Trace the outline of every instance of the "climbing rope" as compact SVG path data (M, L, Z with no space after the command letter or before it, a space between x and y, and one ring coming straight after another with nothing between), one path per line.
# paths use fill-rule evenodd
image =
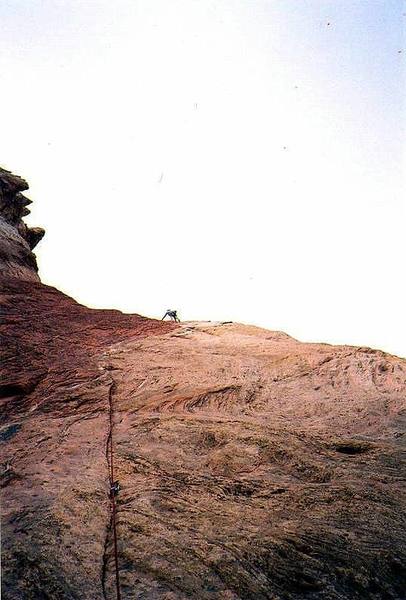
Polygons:
M117 489L116 483L114 477L114 459L113 436L113 405L112 398L114 386L113 382L109 391L109 423L110 429L107 444L107 455L109 467L110 491L111 523L112 522L114 554L115 564L116 594L117 600L121 600L120 581L119 572L117 538L116 513L116 501L115 497Z

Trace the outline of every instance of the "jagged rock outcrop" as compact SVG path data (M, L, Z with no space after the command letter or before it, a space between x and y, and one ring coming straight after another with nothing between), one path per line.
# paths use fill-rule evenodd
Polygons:
M35 256L32 252L33 249L42 238L45 232L40 227L30 228L21 219L31 213L27 207L32 201L21 193L29 188L26 181L4 169L0 168L0 271L3 276L14 277L26 280L40 280L37 273L38 269Z
M108 310L91 310L42 283L7 277L1 280L2 348L0 445L1 449L3 595L5 599L108 600L116 598L113 534L110 500L109 442L112 438L115 476L120 483L116 517L120 587L123 600L158 599L279 600L292 599L404 599L406 572L405 484L406 360L367 348L302 343L285 334L232 323L166 323Z

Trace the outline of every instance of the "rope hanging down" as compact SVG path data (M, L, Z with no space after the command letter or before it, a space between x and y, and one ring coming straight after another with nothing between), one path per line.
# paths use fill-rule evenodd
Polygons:
M119 484L114 478L114 460L113 437L113 406L112 399L114 384L113 382L109 391L109 434L107 444L107 453L109 468L110 492L111 521L112 525L113 535L114 555L115 563L116 594L117 600L121 600L120 583L118 559L117 537L116 516L116 501L115 497L119 490Z

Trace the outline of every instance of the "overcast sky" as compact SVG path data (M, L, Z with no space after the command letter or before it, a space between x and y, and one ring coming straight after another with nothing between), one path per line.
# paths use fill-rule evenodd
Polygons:
M167 308L178 308L182 319L242 321L286 332L302 340L374 346L406 357L405 282L405 58L406 4L398 0L22 0L0 0L1 165L28 179L33 206L29 224L45 226L47 233L37 250L42 279L86 304L161 317Z

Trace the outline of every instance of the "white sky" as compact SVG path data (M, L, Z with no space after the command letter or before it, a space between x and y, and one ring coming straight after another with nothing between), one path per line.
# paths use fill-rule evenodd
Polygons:
M0 4L1 165L27 178L34 203L28 223L45 227L48 233L37 249L42 279L90 306L110 307L160 318L168 307L178 308L182 319L242 321L284 331L302 340L369 345L406 357L405 304L405 46L406 4L400 0L87 0L2 0Z

